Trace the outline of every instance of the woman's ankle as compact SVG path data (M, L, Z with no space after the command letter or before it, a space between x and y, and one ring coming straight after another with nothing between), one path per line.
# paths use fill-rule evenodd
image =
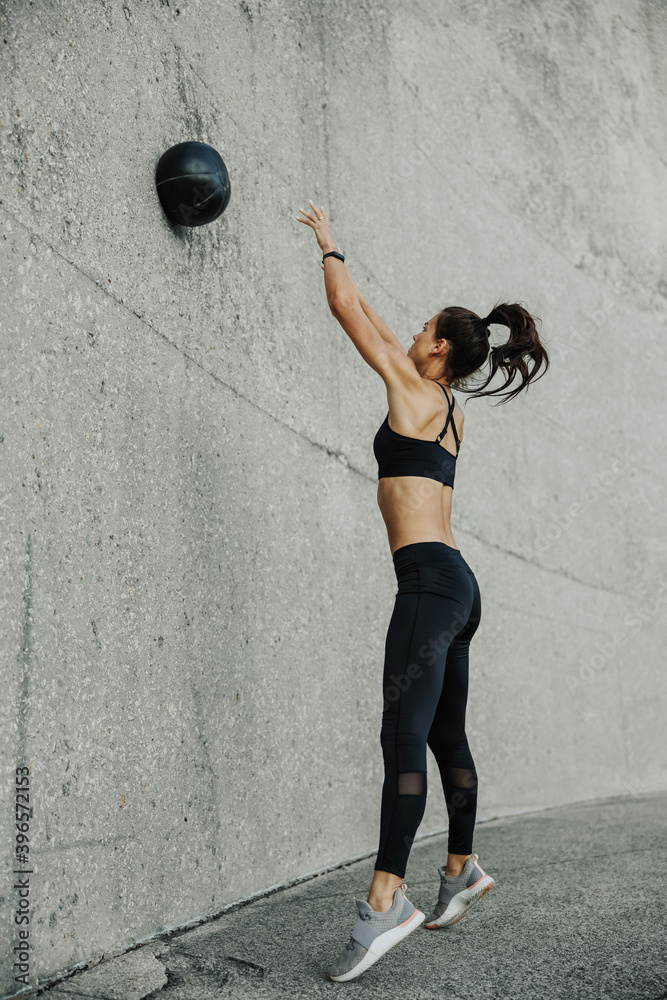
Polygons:
M461 874L466 863L469 858L472 857L472 854L466 855L457 855L449 854L448 857L445 870L445 874L449 876L456 877Z
M402 884L402 879L395 874L382 871L375 871L373 878L372 883L367 896L367 901L373 910L377 912L385 912L393 906L395 892Z
M394 895L388 896L384 895L380 896L369 893L367 900L372 909L376 912L386 912L392 907L394 900Z

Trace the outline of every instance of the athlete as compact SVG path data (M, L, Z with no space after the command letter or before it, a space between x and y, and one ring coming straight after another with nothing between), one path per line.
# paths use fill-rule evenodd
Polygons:
M355 899L358 913L348 944L327 972L333 981L348 981L362 974L386 952L422 924L429 929L451 926L494 885L494 879L480 867L478 855L472 851L478 787L477 774L465 732L470 642L481 621L481 599L476 577L457 546L450 525L456 461L463 437L464 415L452 389L468 392L471 379L489 361L491 371L474 396L500 395L519 374L521 383L505 394L507 401L548 370L549 360L531 315L519 304L498 303L484 319L468 309L449 305L426 321L407 350L362 296L335 242L327 212L310 201L311 211L299 210L298 220L313 229L323 254L322 265L329 308L368 365L384 379L389 411L373 442L378 469L377 501L386 526L398 587L386 638L383 674L383 706L380 736L384 765L378 850L373 879L366 899ZM427 745L437 761L449 818L447 862L439 868L439 896L428 918L407 899L404 879L408 857L426 806ZM490 347L490 324L509 328L507 342ZM500 368L507 378L499 389L484 391Z

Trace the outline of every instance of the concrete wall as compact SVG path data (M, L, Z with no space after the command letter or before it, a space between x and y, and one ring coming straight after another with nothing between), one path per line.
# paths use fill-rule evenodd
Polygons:
M553 364L546 377L505 408L470 402L455 494L453 535L481 584L484 616L473 647L468 729L480 777L479 818L605 795L667 787L660 735L664 730L667 552L664 524L666 241L665 9L658 2L486 3L179 1L80 4L46 1L2 6L2 204L2 679L3 875L1 991L14 992L14 768L31 768L31 984L219 909L256 891L377 847L382 764L379 736L383 645L396 588L379 508L371 440L386 412L385 389L328 312L314 236L294 218L310 197L325 204L359 285L405 343L438 308L457 303L485 313L498 297L522 301L539 318ZM208 227L181 230L166 223L154 187L155 164L165 148L186 138L209 142L222 153L231 175L232 197L225 215ZM431 757L431 795L421 832L446 828L446 813Z

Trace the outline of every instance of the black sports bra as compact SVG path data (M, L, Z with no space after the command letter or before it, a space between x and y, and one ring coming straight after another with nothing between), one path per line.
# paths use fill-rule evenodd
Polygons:
M414 438L399 434L390 428L387 416L377 432L373 442L374 455L378 463L378 479L399 476L416 476L434 479L453 488L456 468L456 461L460 448L460 443L453 418L455 401L453 394L450 404L446 388L438 382L448 400L449 408L444 428L434 441ZM445 436L450 420L458 451L455 456L440 444L441 439Z

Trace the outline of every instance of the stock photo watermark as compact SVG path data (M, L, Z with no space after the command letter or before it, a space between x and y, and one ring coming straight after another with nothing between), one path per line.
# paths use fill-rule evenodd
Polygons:
M667 601L667 582L662 576L659 581L660 585L652 600L646 602L641 607L627 612L622 620L627 629L617 629L608 640L595 643L595 651L581 661L576 674L567 674L565 679L569 692L575 691L583 685L589 683L602 670L615 659L619 649L623 647L631 636L655 619L659 612L663 611Z
M31 944L30 939L31 908L30 903L30 875L34 873L30 867L16 868L12 871L16 878L13 885L17 898L14 914L14 923L16 927L17 942L13 947L15 975L15 980L29 986ZM15 845L15 865L30 866L30 769L26 766L20 766L15 769L15 820L16 824Z
M465 615L457 609L453 617L453 624L442 632L436 637L421 645L418 651L418 657L424 664L431 666L435 664L439 656L446 652L452 641L469 621L469 613ZM406 668L404 672L390 675L391 683L385 686L383 692L384 699L382 711L387 712L398 698L409 689L414 681L422 677L423 673L423 666L418 662L413 661Z
M569 502L565 510L557 513L551 513L549 521L533 540L526 544L519 543L516 550L519 555L527 559L536 554L542 554L554 546L582 515L599 500L608 494L620 476L626 473L639 456L635 454L627 453L613 460L609 466L598 473L595 478L580 488L577 498Z

